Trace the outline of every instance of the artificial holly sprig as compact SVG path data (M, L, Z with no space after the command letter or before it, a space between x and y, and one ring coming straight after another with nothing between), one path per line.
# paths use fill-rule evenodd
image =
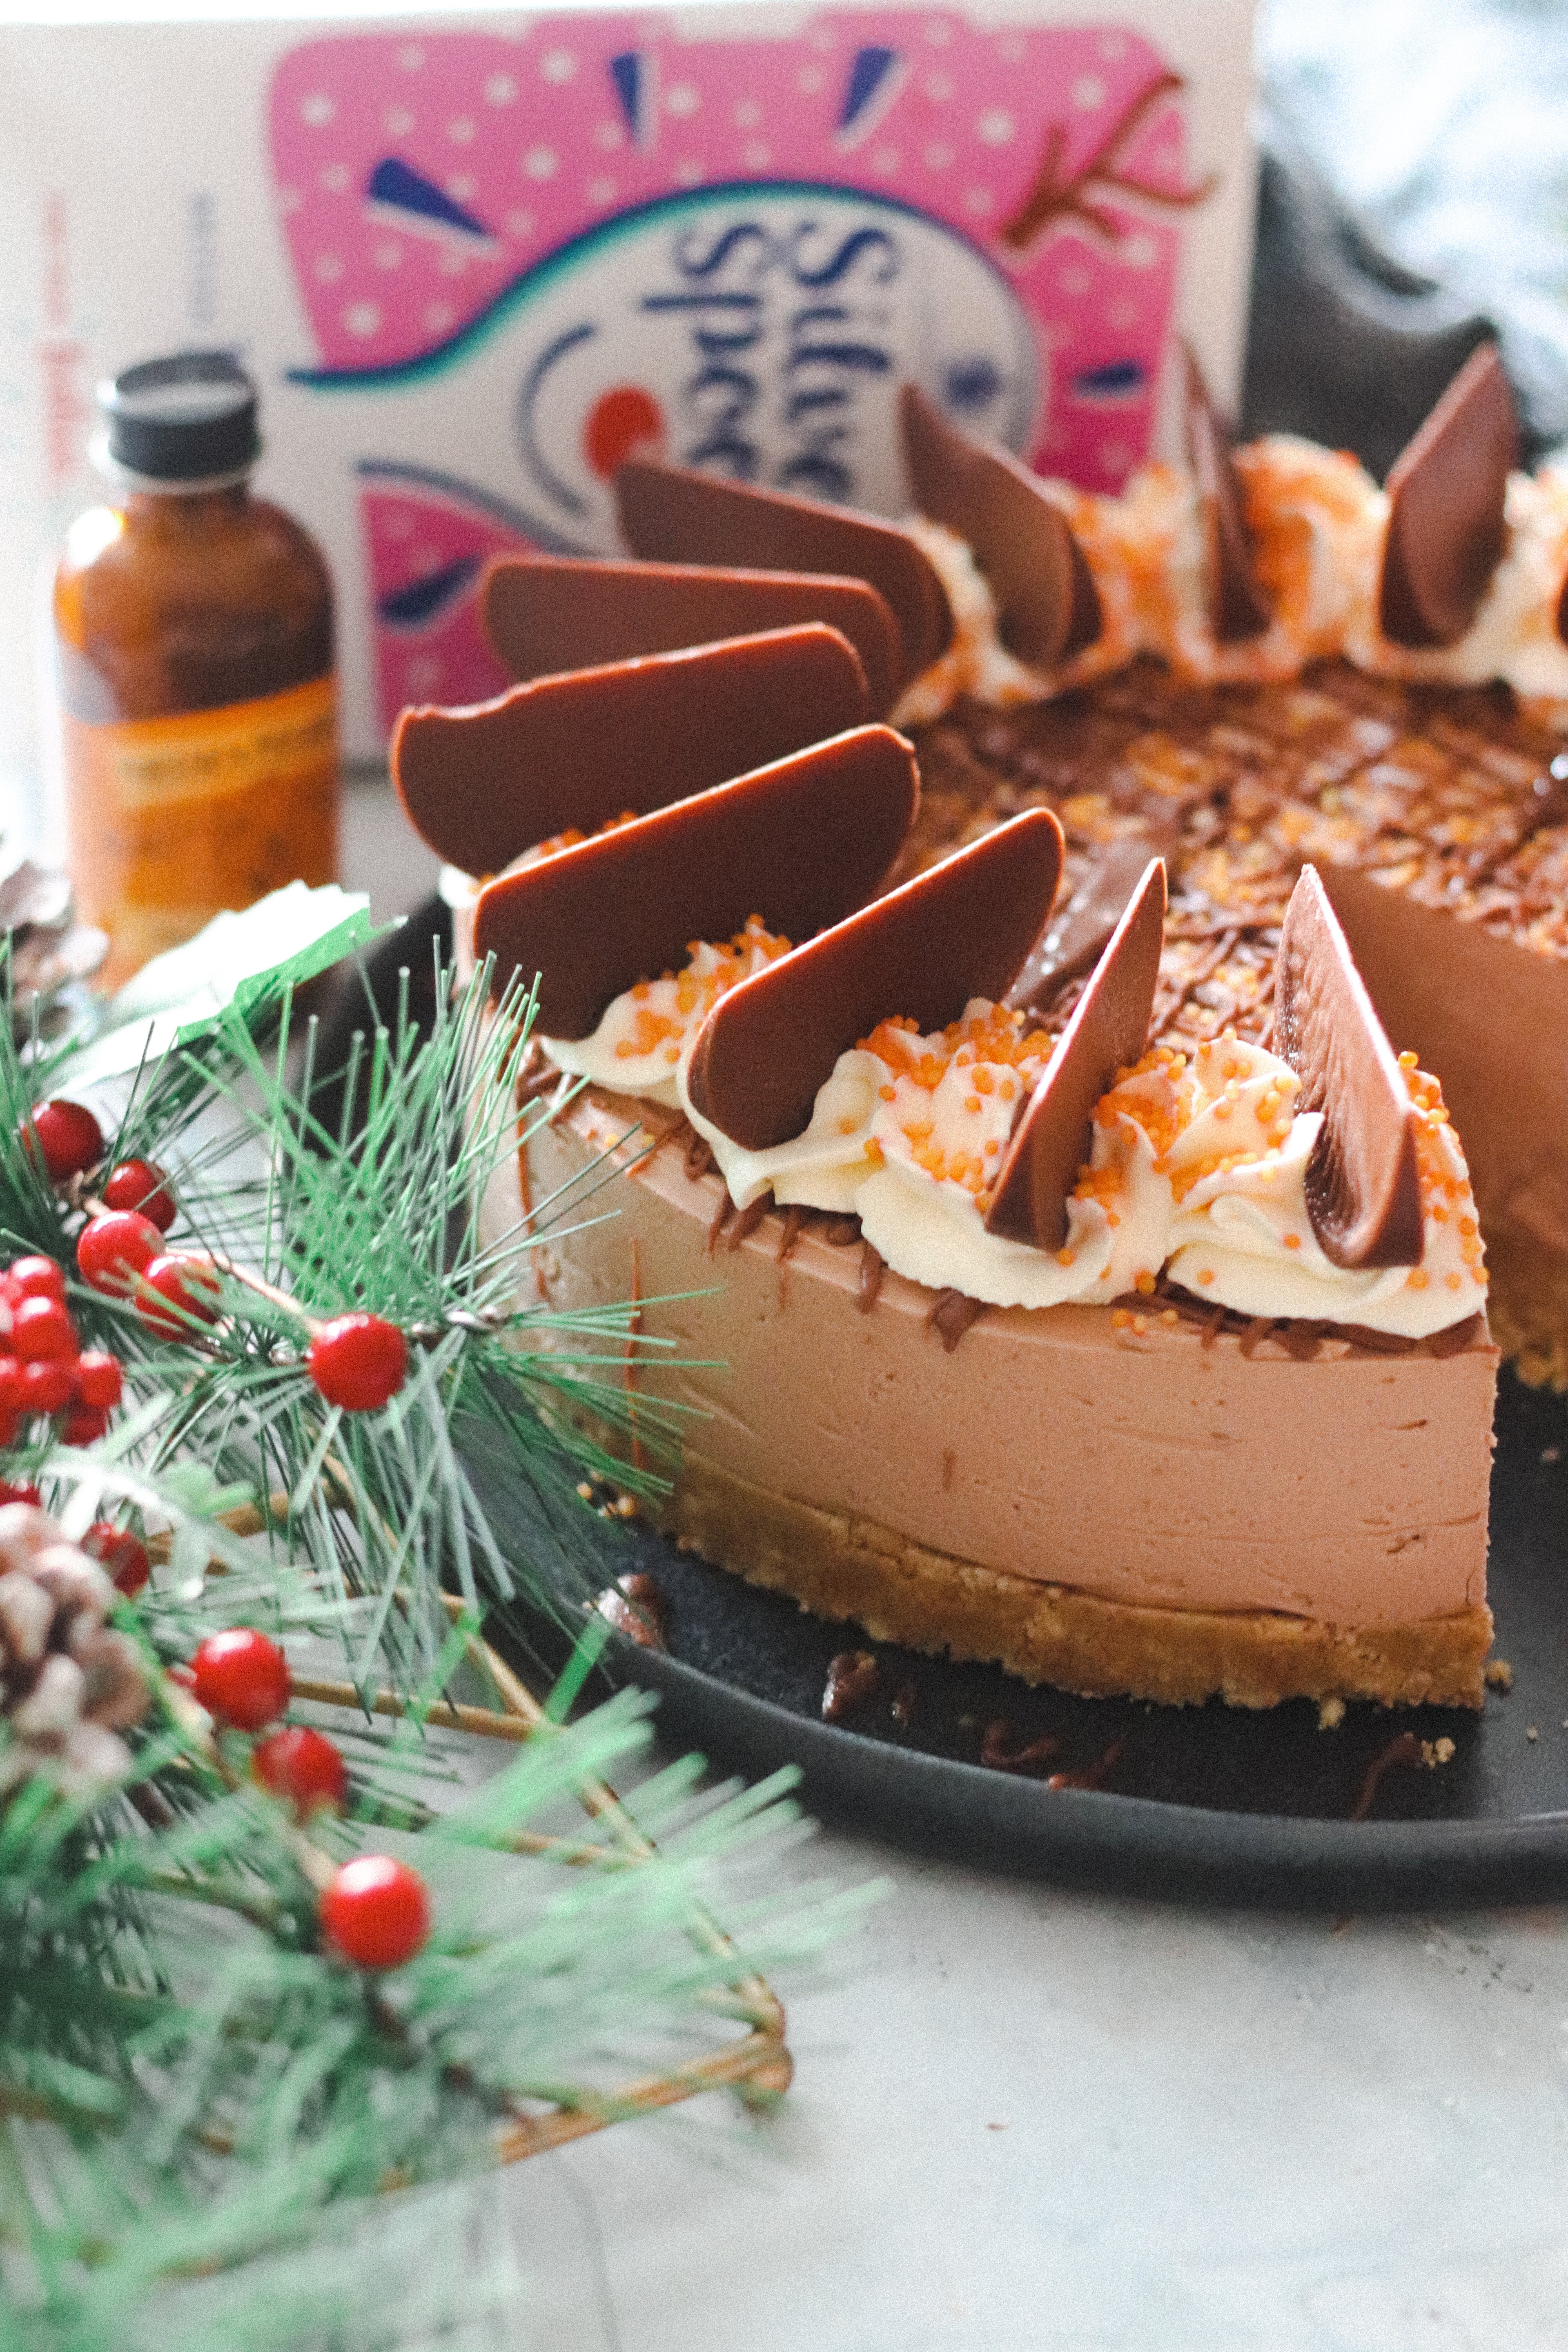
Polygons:
M365 1686L390 1663L400 1684L419 1679L444 1638L438 1584L449 1577L468 1606L579 1603L612 1579L613 1534L580 1501L584 1470L657 1489L658 1453L671 1451L679 1419L646 1384L660 1359L630 1305L563 1317L528 1298L528 1263L540 1245L595 1210L596 1171L496 1246L480 1241L478 1200L549 1106L517 1107L532 1003L517 987L491 1008L484 972L461 991L439 975L431 1035L406 1020L359 1045L343 1098L363 1104L363 1125L331 1132L313 1112L314 1028L306 1026L300 1076L289 1069L288 992L280 1000L285 1035L268 1055L241 1022L201 1042L204 1087L218 1112L195 1138L159 1132L132 1101L110 1141L89 1107L59 1091L30 1108L18 1131L19 1152L40 1165L51 1189L54 1252L72 1259L69 1306L124 1364L132 1394L148 1377L175 1395L149 1461L200 1451L219 1475L286 1500L279 1537L349 1592L378 1596L356 1671ZM613 1466L596 1433L636 1429L637 1464ZM498 1539L493 1490L506 1487L508 1538Z

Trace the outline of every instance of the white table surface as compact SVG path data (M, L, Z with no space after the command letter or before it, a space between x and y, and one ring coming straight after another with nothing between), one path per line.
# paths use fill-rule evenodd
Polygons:
M771 2117L752 2120L722 2095L654 2121L621 2125L483 2185L467 2209L471 2259L510 2256L521 2274L496 2319L461 2340L529 2352L1561 2352L1568 2343L1568 1907L1436 1919L1298 1919L1109 1900L909 1857L878 1841L824 1832L786 1865L798 1875L889 1881L889 1895L823 1963L783 1978L796 2085ZM390 914L428 891L435 865L407 833L384 784L362 780L349 790L344 877Z

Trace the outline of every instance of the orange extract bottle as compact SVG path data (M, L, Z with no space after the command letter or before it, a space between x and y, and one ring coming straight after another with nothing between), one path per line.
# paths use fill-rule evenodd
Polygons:
M73 525L54 582L53 608L68 865L81 917L110 932L112 950L102 978L116 985L152 956L187 939L221 909L240 908L296 877L316 885L336 878L338 777L331 583L310 535L279 508L252 497L248 478L260 451L255 383L228 352L188 352L135 366L99 389L103 423L91 454L110 485L109 497Z

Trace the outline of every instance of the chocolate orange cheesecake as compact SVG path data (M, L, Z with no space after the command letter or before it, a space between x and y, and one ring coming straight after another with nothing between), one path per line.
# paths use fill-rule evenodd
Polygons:
M625 503L637 532L681 530L624 565L507 565L491 584L492 628L526 682L480 713L405 716L396 769L411 814L437 848L491 882L469 906L477 950L544 973L540 1021L553 1114L530 1140L522 1208L612 1156L626 1168L622 1211L539 1253L541 1291L562 1306L636 1297L678 1363L665 1388L693 1408L668 1523L706 1556L882 1636L983 1658L1079 1690L1266 1705L1290 1696L1479 1704L1487 1647L1486 1514L1494 1370L1483 1234L1505 1341L1536 1378L1568 1370L1568 1219L1561 1201L1565 961L1553 860L1567 855L1549 646L1477 683L1474 635L1531 525L1512 477L1502 546L1451 644L1404 648L1375 565L1286 676L1277 641L1291 614L1249 457L1210 441L1184 479L1193 547L1137 595L1104 552L1126 529L1056 486L1020 483L1058 583L1013 635L981 499L1019 534L1016 489L938 483L904 534L939 589L894 576L874 622L849 590L876 577L842 531L803 551L769 514L763 567L688 478L633 468ZM803 696L795 750L662 717L662 776L638 748L637 789L621 789L635 693L770 659L793 638L840 688L823 744ZM521 614L551 607L553 579L595 615L573 680L531 675ZM623 698L564 795L537 713L564 692ZM680 653L683 599L713 627L723 572L772 582L745 591L772 634ZM1210 602L1209 676L1172 575L1184 562ZM1420 625L1453 628L1411 526ZM1186 634L1151 645L1147 613L1163 596ZM1123 657L1089 676L1095 645L1117 625ZM516 1217L516 1177L498 1179L489 1214ZM920 763L899 778L890 707ZM1397 482L1378 511L1387 572ZM1226 585L1239 547L1254 602Z

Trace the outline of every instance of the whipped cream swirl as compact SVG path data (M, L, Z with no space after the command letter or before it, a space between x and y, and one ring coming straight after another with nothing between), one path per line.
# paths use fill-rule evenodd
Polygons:
M608 1090L680 1108L708 1141L739 1209L771 1191L774 1202L858 1215L865 1237L894 1271L933 1289L953 1288L987 1304L1039 1308L1069 1302L1105 1303L1153 1289L1160 1274L1203 1301L1256 1317L1310 1318L1416 1338L1467 1319L1485 1300L1483 1253L1465 1161L1436 1079L1401 1058L1416 1120L1424 1251L1420 1266L1354 1272L1336 1267L1318 1246L1306 1205L1306 1172L1322 1118L1295 1108L1300 1081L1279 1057L1229 1033L1188 1053L1160 1045L1119 1076L1093 1112L1090 1150L1068 1203L1067 1237L1055 1252L987 1234L984 1221L1016 1116L1049 1062L1053 1039L1023 1014L976 998L946 1031L921 1036L910 1021L889 1018L837 1062L800 1136L768 1150L744 1151L691 1107L683 1082L703 1019L728 989L787 950L756 918L728 944L695 943L684 971L643 982L613 1002L590 1039L541 1041L555 1064Z

